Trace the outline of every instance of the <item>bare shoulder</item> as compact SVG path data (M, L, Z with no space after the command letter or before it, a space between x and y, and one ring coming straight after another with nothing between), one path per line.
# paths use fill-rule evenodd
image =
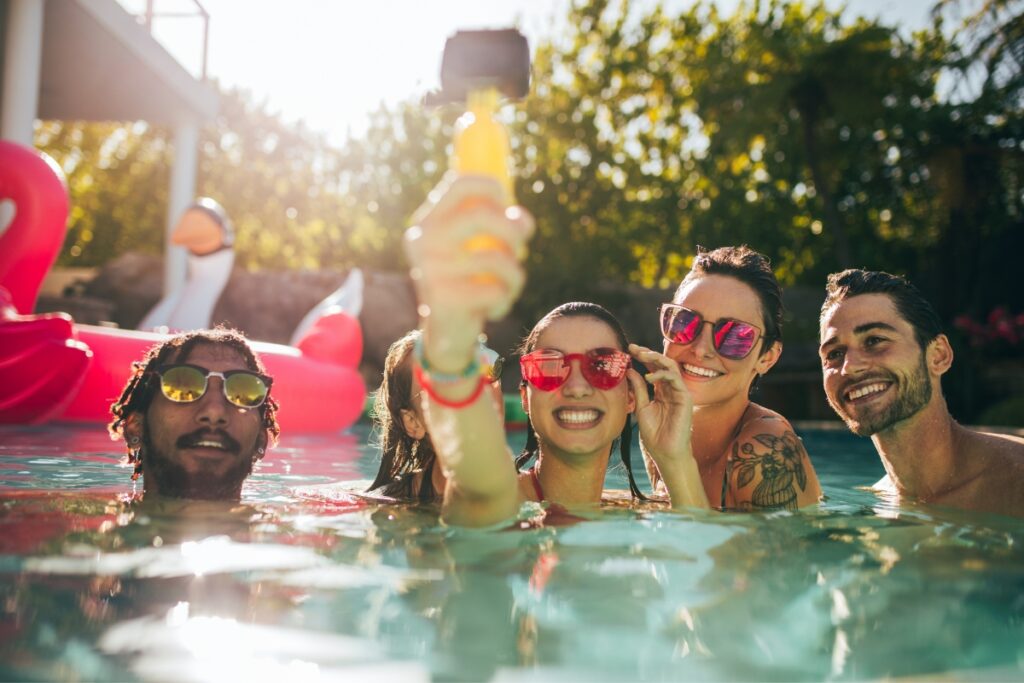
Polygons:
M969 453L971 458L986 462L988 468L997 468L1012 478L1024 478L1024 437L1018 435L964 430L963 445Z
M769 433L781 436L787 432L795 434L795 430L787 419L779 413L759 405L751 403L745 416L745 420L739 433L739 438L751 437L757 434Z
M997 433L989 432L976 432L979 436L984 438L994 446L1009 453L1024 457L1024 434Z
M728 474L734 506L748 509L798 508L818 502L821 496L821 488L807 452L789 421L779 414L764 407L752 404L746 420L731 447Z
M952 492L946 503L957 507L1014 516L1024 516L1024 440L1015 435L989 433L958 427L955 431L955 447L965 465L964 469L968 471L960 488Z
M777 412L756 404L751 404L747 417L737 436L736 443L741 444L758 443L766 447L779 447L783 445L795 449L810 467L810 460L802 441L789 421L783 416Z

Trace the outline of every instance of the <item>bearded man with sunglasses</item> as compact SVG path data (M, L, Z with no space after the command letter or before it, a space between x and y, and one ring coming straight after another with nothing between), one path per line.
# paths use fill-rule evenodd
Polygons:
M953 352L936 313L917 289L904 278L886 273L852 269L829 275L820 321L820 354L825 392L831 406L856 435L870 436L888 474L874 487L901 499L1024 517L1024 441L1008 436L973 431L960 425L951 417L941 390L941 377L952 366Z
M269 394L272 381L242 335L231 329L197 330L174 337L151 349L142 361L133 364L133 372L121 396L111 407L114 419L108 427L113 439L124 438L128 448L128 463L135 465L133 480L143 475L143 495L190 499L239 501L242 485L280 432L276 419L277 404Z

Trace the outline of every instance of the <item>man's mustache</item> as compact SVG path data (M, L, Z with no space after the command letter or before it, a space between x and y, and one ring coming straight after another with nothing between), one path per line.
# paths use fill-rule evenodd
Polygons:
M240 451L241 447L240 443L223 430L215 429L202 428L182 436L177 440L176 445L179 448L190 448L202 441L216 441L222 444L226 450L236 453Z

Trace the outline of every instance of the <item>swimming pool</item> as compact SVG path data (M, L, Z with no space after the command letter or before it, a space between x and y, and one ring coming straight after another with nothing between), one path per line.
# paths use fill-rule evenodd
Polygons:
M304 500L293 495L296 487L373 476L377 460L363 424L341 438L286 438L248 483L240 507L213 511L199 503L178 511L142 510L117 503L117 494L131 491L130 468L117 466L120 450L97 428L0 428L0 676L5 680L540 680L860 680L900 676L987 680L1024 678L1024 522L938 509L898 509L854 486L876 481L882 470L869 442L836 430L802 432L829 500L819 510L803 513L735 514L607 509L576 526L492 532L446 529L425 511ZM608 486L625 488L622 470L613 467Z

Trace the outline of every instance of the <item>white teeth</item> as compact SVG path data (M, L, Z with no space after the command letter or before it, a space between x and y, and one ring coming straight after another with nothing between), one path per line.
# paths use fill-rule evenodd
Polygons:
M883 391L887 388L887 385L883 383L875 383L855 390L847 394L848 400L855 400L865 396Z
M209 441L199 441L194 444L195 447L199 447L214 448L222 449L224 448L223 444L219 442Z
M719 376L721 373L708 369L688 364L683 364L683 368L687 373L712 378Z
M599 418L600 414L597 410L560 410L555 414L560 421L575 424L581 424L593 422Z

